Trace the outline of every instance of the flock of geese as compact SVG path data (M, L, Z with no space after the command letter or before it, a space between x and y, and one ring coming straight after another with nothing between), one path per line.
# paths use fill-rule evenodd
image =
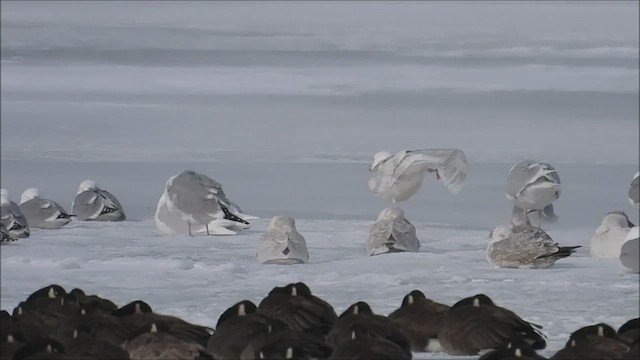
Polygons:
M30 359L221 359L412 359L412 352L442 352L452 355L481 355L480 360L521 359L546 359L535 352L548 346L541 326L524 320L514 312L499 306L483 293L467 297L450 306L433 301L418 290L413 290L403 298L400 307L387 316L374 313L366 302L359 301L351 305L339 316L328 302L313 294L306 284L300 282L274 288L257 304L243 299L221 313L214 328L190 323L177 317L155 313L149 304L139 299L120 307L110 300L96 295L87 295L83 290L76 288L68 292L59 285L51 285L36 291L14 309L12 314L1 310L1 359L25 360ZM573 332L562 349L558 350L550 359L637 359L640 354L640 318L628 320L617 331L605 323L588 325Z
M513 205L511 223L497 226L490 232L486 255L487 260L492 266L507 268L545 268L570 255L581 246L560 246L541 226L542 222L555 222L558 218L552 205L561 195L561 181L557 170L547 162L526 160L514 165L509 172L506 184L506 197ZM419 189L426 174L432 174L455 195L462 189L468 172L468 161L460 149L425 149L399 152L395 154L384 151L375 154L370 169L369 190L395 206L383 209L370 229L364 251L369 256L393 252L418 252L420 246L415 227L405 216L404 211L395 205L412 197ZM185 170L168 179L156 208L155 219L157 229L168 234L184 234L231 235L249 227L249 221L258 218L243 213L238 205L229 200L220 183L206 175L190 170ZM9 200L7 189L2 189L2 244L30 235L29 227L53 229L66 225L74 216L77 220L96 221L121 221L126 219L123 207L113 194L99 187L91 180L85 180L80 185L72 205L72 214L67 213L57 202L40 197L38 189L31 188L24 191L19 205ZM613 211L606 215L592 238L590 252L593 257L618 259L629 272L638 272L639 242L638 229L623 211ZM285 264L308 263L309 254L304 237L297 231L294 218L275 215L259 240L255 257L262 263ZM639 201L639 176L636 172L629 189L629 200L637 210Z

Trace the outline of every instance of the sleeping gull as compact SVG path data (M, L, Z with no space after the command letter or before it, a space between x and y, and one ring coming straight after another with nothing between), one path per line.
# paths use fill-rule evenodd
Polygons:
M15 238L24 238L29 237L30 233L28 223L17 204L9 199L9 194L7 189L2 188L0 191L0 210L1 222L4 226L9 236Z
M87 179L80 184L77 194L72 203L72 213L76 216L78 220L85 221L124 221L126 217L122 206L115 196L106 190L100 188L93 180Z
M628 233L626 237L622 246L620 256L619 254L619 259L624 267L628 269L630 272L637 273L640 271L639 263L640 259L640 248L639 227L635 225Z
M379 215L375 223L371 226L365 248L366 254L370 256L391 252L417 252L420 247L420 243L417 237L415 227L405 218L403 210L397 207L392 208L385 208Z
M537 212L539 219L538 226L542 218L553 223L558 219L554 212L552 202L559 198L561 191L560 179L556 169L548 163L530 160L525 160L513 166L509 172L506 189L506 197L515 205L525 210L529 213L534 211Z
M594 235L591 240L591 244L590 253L592 257L601 258L617 258L620 254L621 248L630 229L634 227L625 212L619 211L611 211L603 219L600 226L596 230Z
M572 246L566 247L558 246L545 231L540 228L532 226L523 210L514 206L511 225L499 225L492 230L489 236L490 240L487 248L486 259L493 267L512 268L524 267L529 268L546 268L551 266L559 259L570 256L579 246Z
M417 192L421 185L426 173L435 173L436 179L444 183L453 194L457 194L463 186L468 170L468 164L464 153L457 149L424 149L422 150L401 151L394 155L385 151L378 152L374 156L373 162L370 168L371 176L368 183L370 190L385 200L394 203L407 200Z
M262 263L267 264L294 264L307 263L309 259L309 254L305 239L296 229L295 222L293 218L285 216L274 216L267 228L260 238L256 255L258 260Z
M640 188L639 190L640 182L640 172L636 172L632 180L628 194L629 194L629 203L633 206L634 206L636 210L640 209Z
M71 218L64 208L54 201L46 199L40 197L39 189L35 188L28 188L22 194L19 206L31 228L53 229L57 229L67 224L71 221Z
M251 217L243 214L234 214L233 210L240 211L239 207L228 200L222 189L222 185L209 177L191 170L185 170L169 178L166 183L165 190L158 203L155 218L158 229L166 233L189 234L190 236L204 229L207 235L228 235L235 234L235 230L247 228L249 224L242 216Z

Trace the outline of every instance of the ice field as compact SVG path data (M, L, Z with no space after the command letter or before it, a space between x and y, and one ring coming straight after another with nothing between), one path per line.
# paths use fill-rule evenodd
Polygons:
M72 222L58 231L33 229L31 237L0 248L0 308L10 310L35 290L52 283L106 296L120 305L143 298L157 311L212 327L223 310L243 298L258 302L274 287L301 280L340 312L359 299L369 302L375 312L386 315L398 307L406 293L417 288L436 301L452 304L463 297L483 293L530 321L543 325L549 346L540 354L549 356L562 347L573 330L602 321L615 327L640 314L638 274L625 273L617 262L590 258L589 241L606 212L623 209L637 225L639 213L627 203L627 189L639 164L638 43L638 2L575 2L405 3L221 2L199 3L1 2L1 184L17 202L23 190L32 186L69 209L80 182L90 178L119 198L129 219L121 223ZM464 150L471 166L465 187L456 197L429 177L415 196L400 205L419 233L421 252L366 257L363 251L369 228L386 203L367 189L371 156L379 150L456 147ZM564 189L554 205L560 221L542 226L560 245L583 245L575 254L544 270L491 269L484 256L490 229L509 220L511 206L504 195L506 176L514 162L527 158L549 161L558 169ZM153 215L167 178L187 168L221 181L228 196L247 213L262 217L236 236L167 236L156 230ZM273 215L293 216L310 249L310 264L288 266L260 265L255 257L257 241ZM418 358L447 358L446 354L413 354Z

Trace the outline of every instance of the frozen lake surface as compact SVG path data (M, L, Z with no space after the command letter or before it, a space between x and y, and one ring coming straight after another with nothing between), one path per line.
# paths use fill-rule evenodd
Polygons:
M487 3L283 2L115 3L107 2L1 2L1 183L16 201L26 187L39 187L44 195L69 207L81 181L90 178L116 195L123 204L129 221L109 224L73 222L61 230L33 230L31 237L1 248L0 306L9 310L36 289L52 283L106 296L120 305L135 299L146 299L155 310L212 326L225 308L244 298L258 302L275 286L302 280L340 312L353 302L365 299L377 313L387 314L399 306L404 295L416 287L435 300L449 304L481 292L527 319L542 325L550 343L542 355L554 354L576 328L602 321L615 327L640 314L638 275L625 273L617 262L590 258L588 244L603 215L612 210L625 210L636 223L639 215L627 202L627 189L639 163L638 44L638 2L491 2ZM422 245L420 253L365 257L364 244L371 224L386 204L367 190L369 160L376 151L457 146L465 152L471 167L466 186L456 197L431 179L401 208L416 226ZM507 221L511 208L504 195L506 176L514 162L527 158L546 160L558 168L564 190L555 205L560 221L543 227L562 245L583 245L576 254L545 270L491 269L484 257L489 230ZM153 214L167 177L189 168L209 175L224 184L225 192L249 214L261 216L250 229L232 237L162 236L155 228ZM258 238L273 215L293 215L310 248L310 265L262 266L254 259ZM444 354L418 355L441 358Z

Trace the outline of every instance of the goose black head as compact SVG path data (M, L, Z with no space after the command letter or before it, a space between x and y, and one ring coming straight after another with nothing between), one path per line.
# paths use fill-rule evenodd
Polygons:
M418 290L413 290L407 295L403 298L402 305L400 306L404 307L410 305L411 305L417 301L423 300L427 298L426 297L422 291Z
M257 306L252 302L248 300L244 300L235 304L223 312L220 316L216 325L217 328L228 319L237 317L241 316L245 316L249 314L257 312Z
M54 284L48 286L38 290L33 293L27 298L26 302L29 302L37 298L56 298L61 297L67 294L65 290L61 286Z
M125 305L118 309L113 311L112 314L113 316L120 317L130 315L139 314L152 313L152 309L149 304L143 301L139 300L135 300L126 305Z
M41 341L33 342L27 344L18 349L14 355L13 360L20 360L24 359L29 358L33 355L38 354L60 354L64 353L64 346L55 340L49 338Z
M470 297L462 299L452 306L452 308L458 308L462 306L468 306L479 307L482 305L486 305L493 306L495 305L491 299L487 296L483 294L477 294L477 295Z
M360 301L355 303L350 306L340 315L340 319L346 316L355 315L373 315L373 312L370 306L365 302Z

